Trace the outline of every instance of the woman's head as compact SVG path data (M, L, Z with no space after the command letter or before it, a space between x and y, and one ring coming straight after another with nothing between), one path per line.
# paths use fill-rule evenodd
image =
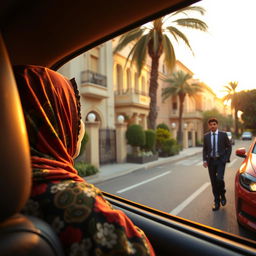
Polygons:
M79 96L76 86L74 89L74 81L71 81L60 74L47 68L31 65L26 66L15 66L14 71L24 113L31 149L31 155L43 158L51 159L64 162L72 162L72 159L77 152L77 145L81 121Z

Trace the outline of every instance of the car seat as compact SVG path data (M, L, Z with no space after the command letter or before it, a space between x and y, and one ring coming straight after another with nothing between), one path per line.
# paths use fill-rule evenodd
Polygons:
M19 212L24 206L29 197L31 185L31 173L29 147L24 119L17 89L11 66L1 33L0 36L0 125L0 217L0 256L9 256L13 255L18 256L33 255L42 256L60 256L64 255L61 245L58 238L50 226L43 221L34 217L31 217L20 214Z

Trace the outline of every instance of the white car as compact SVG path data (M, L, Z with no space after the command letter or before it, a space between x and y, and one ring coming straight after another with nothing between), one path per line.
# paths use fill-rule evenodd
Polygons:
M242 137L241 135L242 140L251 140L252 138L252 133L247 131L245 132L243 132Z
M231 132L229 131L225 132L227 133L228 139L229 139L231 144L234 145L235 144L235 140L234 140Z

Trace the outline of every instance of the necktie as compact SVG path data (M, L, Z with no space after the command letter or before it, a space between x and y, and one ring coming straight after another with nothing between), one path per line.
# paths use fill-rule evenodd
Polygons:
M213 157L217 156L216 155L216 145L215 132L213 134Z

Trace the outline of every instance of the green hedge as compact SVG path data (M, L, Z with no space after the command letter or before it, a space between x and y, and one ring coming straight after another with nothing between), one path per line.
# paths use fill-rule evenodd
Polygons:
M135 147L143 147L145 144L145 133L142 127L142 126L135 124L128 126L126 133L127 143L132 146Z
M150 129L149 129L145 131L145 146L144 144L143 149L145 149L145 151L150 152L148 151L155 152L156 138L156 132L154 130Z
M162 128L158 128L156 131L156 146L157 150L161 150L162 147L165 140L170 139L171 133L167 130Z
M76 162L75 164L75 168L78 172L79 176L83 177L88 176L95 174L99 172L99 169L91 164L90 164L83 162Z
M180 149L180 147L176 140L174 139L168 139L164 141L163 140L163 144L161 150L160 156L164 156L166 157L174 155L179 153Z
M89 140L89 135L85 132L84 136L81 142L81 146L79 155L77 156L79 157L84 153L86 145Z
M167 124L163 123L161 123L157 125L157 130L159 128L164 129L168 131L170 131L170 130Z

